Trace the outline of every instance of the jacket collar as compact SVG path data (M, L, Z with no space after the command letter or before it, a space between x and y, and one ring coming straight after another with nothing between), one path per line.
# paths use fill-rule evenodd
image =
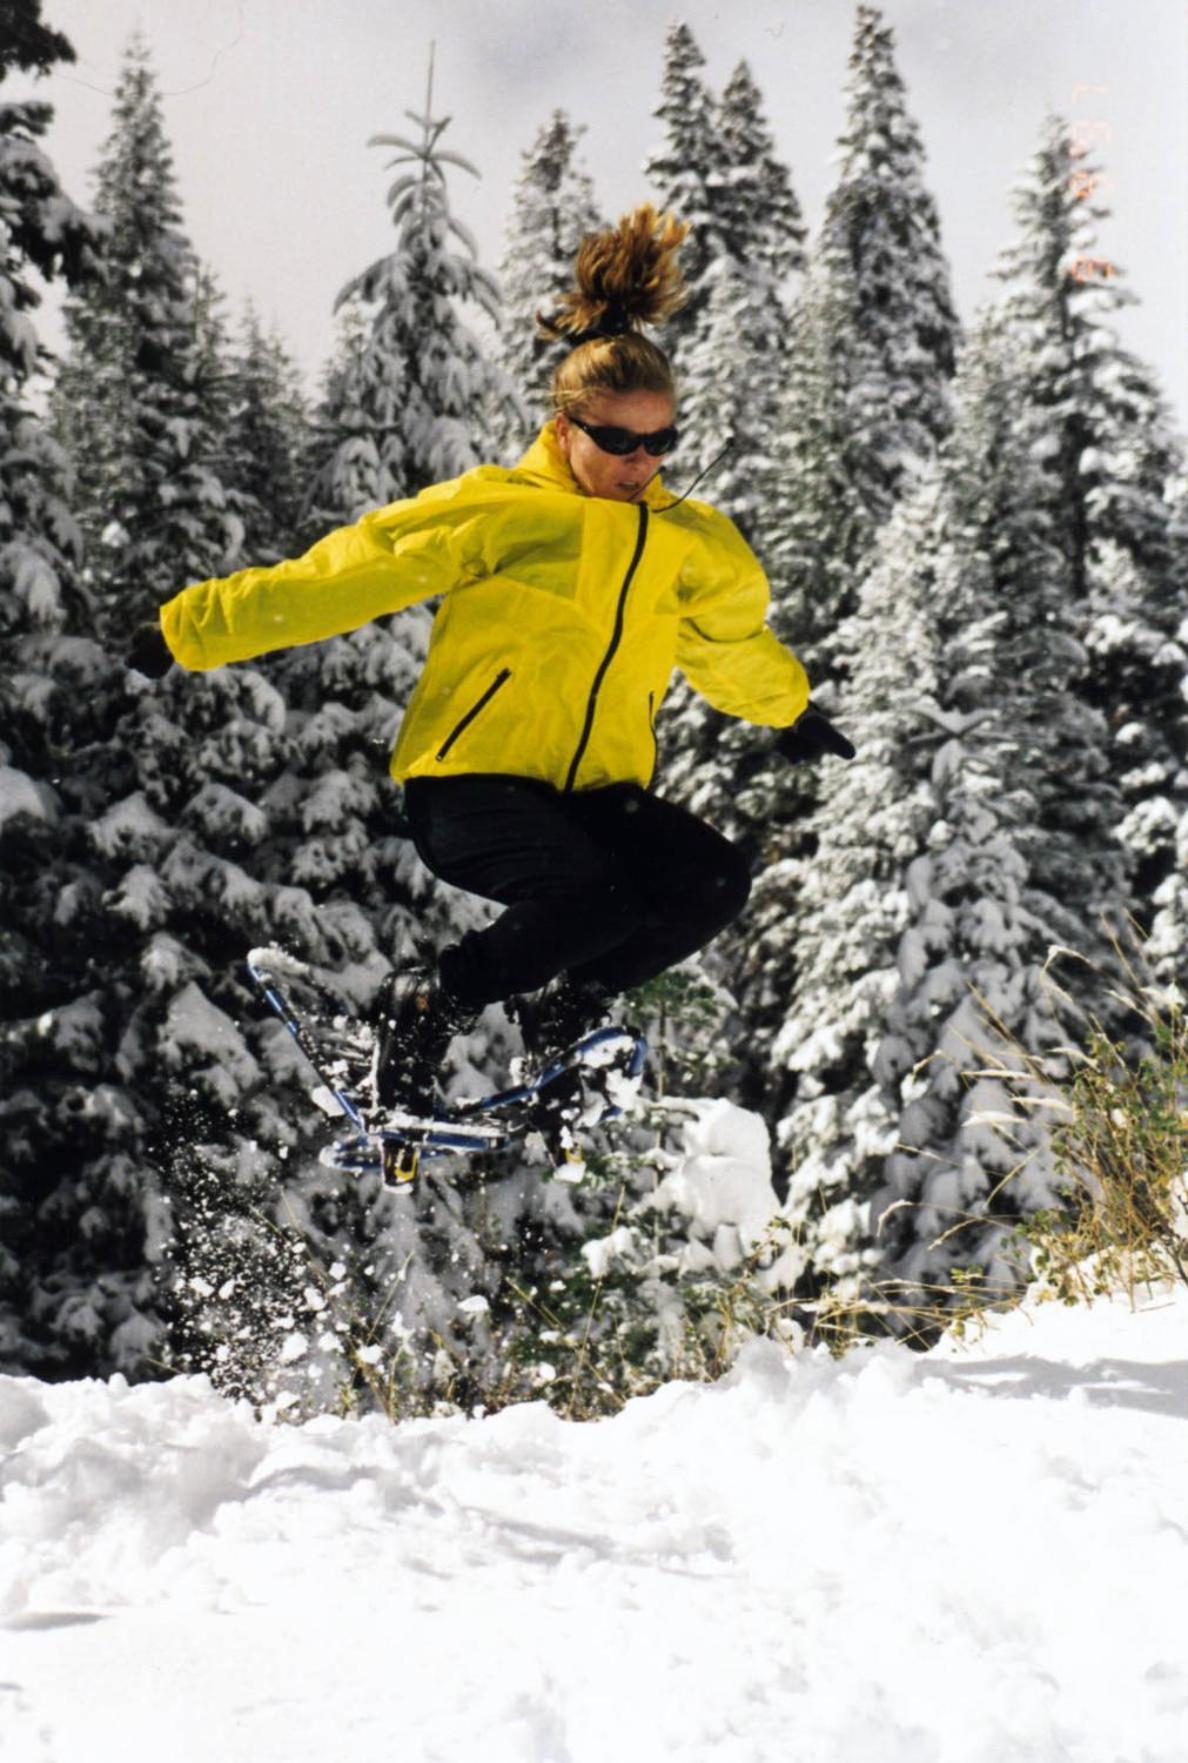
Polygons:
M513 470L517 480L527 481L541 488L558 489L579 495L584 494L577 482L561 449L553 421L548 421ZM652 479L644 493L643 501L651 507L670 500L658 474Z

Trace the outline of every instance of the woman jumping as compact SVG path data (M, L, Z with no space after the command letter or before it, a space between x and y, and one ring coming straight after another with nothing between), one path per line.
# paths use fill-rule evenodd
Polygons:
M440 595L424 671L407 705L391 761L420 858L441 879L506 907L490 925L441 950L435 965L392 973L377 1004L376 1106L429 1115L448 1042L489 1003L514 999L526 1048L540 1058L568 1045L605 1017L608 1001L698 951L742 910L751 882L742 852L700 819L650 792L656 757L654 724L675 667L720 712L787 731L779 745L792 760L853 749L809 703L805 669L764 623L770 590L759 563L732 522L702 501L674 500L658 481L658 462L677 446L675 379L666 355L641 332L676 310L684 295L676 255L688 228L646 204L581 244L574 288L540 332L568 348L551 381L554 414L515 468L481 466L328 534L299 559L189 586L165 605L130 659L143 671L161 674L172 660L198 671L331 637Z

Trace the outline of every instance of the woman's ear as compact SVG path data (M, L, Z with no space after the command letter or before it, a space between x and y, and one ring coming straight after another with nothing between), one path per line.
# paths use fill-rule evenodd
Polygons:
M560 448L564 457L568 460L572 433L572 429L567 415L563 412L558 412L554 418L554 428Z

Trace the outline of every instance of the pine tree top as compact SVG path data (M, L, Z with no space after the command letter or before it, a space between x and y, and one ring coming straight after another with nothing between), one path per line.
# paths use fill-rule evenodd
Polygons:
M425 109L405 112L419 133L374 135L368 143L397 149L386 169L399 172L386 196L398 237L395 249L352 278L336 297L335 312L356 310L360 323L347 331L327 384L319 418L327 441L316 476L318 506L358 513L467 470L493 451L489 437L493 411L516 401L500 370L489 360L466 322L468 305L497 322L501 297L496 279L479 265L475 239L449 209L448 169L479 175L472 162L440 144L451 119L433 114L431 61Z
M387 203L400 236L397 251L348 284L335 303L338 307L359 293L366 299L375 299L382 279L394 286L411 286L409 271L415 263L418 279L442 293L476 301L492 318L497 315L500 294L495 279L478 265L478 246L472 234L450 210L447 169L453 167L478 178L482 175L469 159L439 144L452 119L432 115L433 60L431 54L425 110L404 112L419 129L421 135L376 134L369 139L368 146L387 146L399 149L385 169L414 168L398 177L388 188ZM451 237L462 246L461 253L450 250Z
M114 96L111 129L101 148L96 174L96 210L117 223L132 211L147 211L150 204L156 230L178 226L182 215L174 177L172 152L164 124L158 83L149 43L138 26L126 43Z
M664 125L664 140L645 162L645 174L657 191L657 207L673 212L693 229L685 251L685 278L691 293L691 306L696 304L696 288L709 262L721 245L711 185L722 180L725 153L718 132L713 98L701 74L706 62L688 26L679 21L670 27L666 42L661 101L652 114Z
M763 112L763 97L746 61L739 62L723 91L716 115L722 162L717 172L715 199L726 249L744 263L762 262L780 282L803 266L807 229L787 166L777 155L773 134Z

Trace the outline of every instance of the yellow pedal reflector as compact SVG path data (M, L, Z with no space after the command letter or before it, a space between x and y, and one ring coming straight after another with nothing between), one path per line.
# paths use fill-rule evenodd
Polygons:
M419 1149L414 1146L395 1144L385 1146L383 1160L383 1179L390 1184L403 1185L411 1182L416 1178L419 1167Z

